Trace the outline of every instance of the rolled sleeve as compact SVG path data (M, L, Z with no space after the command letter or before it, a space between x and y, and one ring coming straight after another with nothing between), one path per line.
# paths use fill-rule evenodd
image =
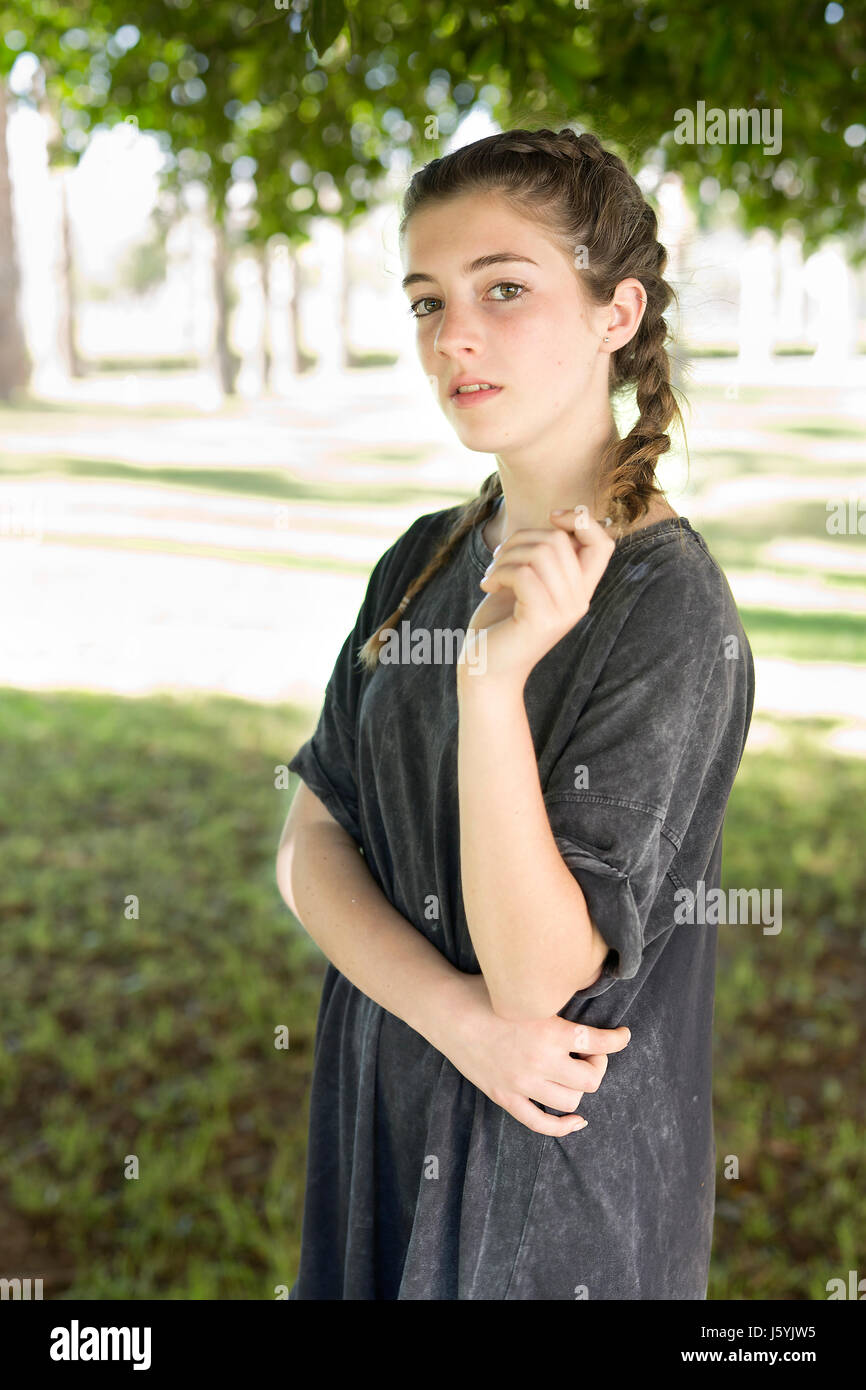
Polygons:
M556 846L583 893L589 914L614 956L607 955L600 979L585 992L596 994L618 979L631 979L637 974L648 939L648 923L652 907L675 849L657 816L609 801L602 804L580 800L579 796L555 793L544 798ZM576 836L575 826L593 828L594 841Z
M371 574L364 599L353 627L344 640L327 684L317 725L312 735L296 752L288 764L289 771L298 775L322 802L333 817L357 842L361 842L356 754L356 720L365 674L358 656L358 649L377 625L381 606L388 601L388 593L382 593L383 576L390 551L378 563Z
M288 764L289 771L299 776L324 805L328 812L355 841L360 843L361 839L354 751L354 735L345 725L337 713L331 698L327 695L315 733L297 751Z

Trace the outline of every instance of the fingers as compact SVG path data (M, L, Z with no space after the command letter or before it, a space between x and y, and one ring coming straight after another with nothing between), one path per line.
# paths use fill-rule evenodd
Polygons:
M615 549L613 540L609 533L609 528L601 523L592 516L587 507L581 505L573 508L555 509L550 512L551 523L558 529L562 529L575 536L582 546L597 545L601 542L606 542L609 550Z
M598 1028L583 1024L574 1024L562 1019L570 1033L570 1037L565 1037L569 1052L577 1052L583 1055L622 1051L628 1044L631 1034L625 1024L613 1029Z
M582 1117L571 1114L560 1116L548 1115L536 1107L529 1098L517 1097L508 1108L510 1113L521 1123L534 1132L561 1138L574 1132L578 1129L585 1127L585 1122Z
M631 1037L630 1030L624 1025L614 1029L596 1028L583 1024L573 1024L557 1018L566 1028L565 1043L570 1052L535 1089L532 1097L516 1096L504 1108L523 1124L535 1132L561 1138L585 1126L575 1112L584 1094L599 1090L609 1063L608 1053L625 1050ZM556 1116L548 1115L537 1107L543 1105L566 1113Z
M564 1112L575 1112L585 1092L582 1088L577 1087L569 1082L560 1083L552 1080L548 1080L541 1082L537 1082L531 1091L529 1099Z
M572 1091L579 1091L585 1093L593 1093L599 1089L608 1066L608 1057L604 1054L593 1054L576 1058L572 1056L559 1058L547 1068L547 1081ZM557 1103L557 1108L565 1109L566 1107ZM549 1105L557 1102L544 1100Z
M577 610L583 615L615 549L615 545L606 528L593 517L584 505L576 508L552 510L550 529L528 528L516 531L498 546L487 574L481 582L481 587L492 593L504 586L511 587L523 602L528 603L531 599L518 594L518 584L522 580L530 595L538 588L525 580L527 565L541 580L549 598L564 614L572 615Z
M606 527L602 525L591 515L586 507L581 506L573 509L558 509L550 512L552 525L571 534L579 545L579 561L592 593L600 580L615 549L615 544Z
M481 581L481 586L487 588L488 593L494 593L500 588L511 589L515 598L515 617L525 619L535 613L545 617L549 615L551 605L556 606L549 591L533 564L512 565L505 564L500 570L492 572Z
M492 563L489 575L484 576L490 591L495 590L499 583L514 583L517 569L528 564L542 581L548 593L550 602L564 615L572 613L581 596L580 577L572 548L566 540L566 552L562 554L558 545L524 542L516 543L507 550L503 549ZM562 560L568 560L567 568Z
M586 1092L592 1093L599 1088L608 1066L608 1057L604 1054L591 1054L578 1060L573 1060L572 1065L578 1073L577 1079L572 1079L568 1084L575 1085L580 1084ZM586 1076L587 1068L590 1075Z

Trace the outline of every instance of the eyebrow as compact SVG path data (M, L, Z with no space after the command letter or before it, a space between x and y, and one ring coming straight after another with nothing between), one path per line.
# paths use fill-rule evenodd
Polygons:
M462 268L462 274L468 275L492 265L504 262L522 262L537 265L531 258L511 252L499 252L482 256L465 264ZM402 288L405 289L414 283L427 281L435 283L435 277L425 273L415 272L407 275L402 282Z

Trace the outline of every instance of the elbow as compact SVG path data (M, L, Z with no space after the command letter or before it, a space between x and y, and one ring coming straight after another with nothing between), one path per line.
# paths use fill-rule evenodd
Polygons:
M280 843L275 862L275 876L278 889L284 901L296 918L300 919L292 888L292 871L295 854L295 843L293 839L286 839Z
M347 844L354 853L360 855L360 848L347 832L335 823L317 822L297 825L284 832L277 851L275 867L276 882L281 896L299 922L304 925L298 905L298 890L301 885L305 899L308 883L322 879L329 879L342 862L340 858Z
M513 977L504 974L489 962L482 962L482 972L488 991L490 1006L496 1016L506 1021L517 1022L551 1017L553 1011L548 1009L548 1001L544 996L546 992L539 981L530 977L527 971L520 972L519 976Z
M563 998L561 975L559 984L548 982L546 989L537 985L534 990L526 989L527 982L523 981L523 989L519 992L487 977L488 990L493 1011L502 1019L515 1022L550 1018L561 1013L565 1009L576 994L596 984L602 976L605 962L611 953L595 927L595 938L589 973L585 971L573 981L567 997Z

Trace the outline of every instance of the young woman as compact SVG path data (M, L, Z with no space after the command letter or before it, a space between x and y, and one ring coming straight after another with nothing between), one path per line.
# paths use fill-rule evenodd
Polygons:
M401 232L408 309L417 319L419 357L462 444L496 458L497 468L471 503L421 516L380 559L330 680L317 729L288 765L302 779L281 837L276 876L284 898L329 959L316 1033L301 1260L291 1299L705 1299L715 1203L711 1060L716 928L683 906L720 882L723 819L750 723L754 690L752 655L727 583L700 534L668 506L653 477L674 416L663 314L671 298L655 216L624 164L589 133L514 130L480 140L423 167L408 186ZM424 657L424 634L463 630L460 662ZM620 440L610 399L632 383L640 418ZM415 659L379 659L399 625L407 623Z

